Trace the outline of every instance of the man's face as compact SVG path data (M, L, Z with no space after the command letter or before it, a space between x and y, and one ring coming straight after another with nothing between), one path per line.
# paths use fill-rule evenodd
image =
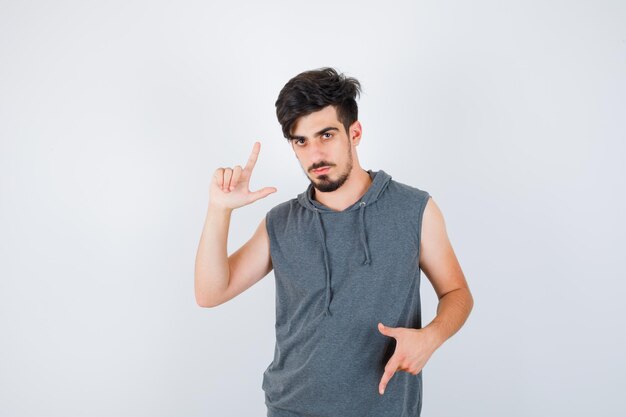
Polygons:
M352 142L342 123L337 118L336 109L332 106L328 106L320 110L299 118L292 129L291 145L305 173L315 188L322 192L332 192L342 186L349 177L353 167ZM360 126L357 120L351 127L357 127L356 135L360 132ZM328 167L319 173L313 170L323 167Z

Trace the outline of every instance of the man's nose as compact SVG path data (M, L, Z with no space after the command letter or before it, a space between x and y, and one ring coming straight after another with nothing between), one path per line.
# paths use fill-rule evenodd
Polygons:
M322 142L318 140L311 140L308 147L309 157L313 160L319 160L323 159L324 155L324 147Z

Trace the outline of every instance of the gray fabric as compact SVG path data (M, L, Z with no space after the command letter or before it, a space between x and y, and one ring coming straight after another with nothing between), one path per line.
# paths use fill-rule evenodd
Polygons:
M421 328L419 249L422 217L430 193L394 180L386 172L368 170L372 183L365 194L351 206L342 211L334 211L313 199L313 188L310 183L305 192L272 208L266 216L276 288L276 342L273 360L264 372L262 385L269 417L389 417L420 416L422 404L422 372L415 376L403 371L397 371L388 384L383 396L377 391L385 366L395 349L395 339L382 335L377 328L378 322L394 327Z

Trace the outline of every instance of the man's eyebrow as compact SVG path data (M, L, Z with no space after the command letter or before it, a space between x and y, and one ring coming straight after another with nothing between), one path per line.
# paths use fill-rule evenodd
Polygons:
M339 131L339 129L335 127L327 127L323 129L314 134L316 137L321 135L331 130ZM306 139L306 137L302 136L297 136L291 135L290 138L291 140L295 140Z

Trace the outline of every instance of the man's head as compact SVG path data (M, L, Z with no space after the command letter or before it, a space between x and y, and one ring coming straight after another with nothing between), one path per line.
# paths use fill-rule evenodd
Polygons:
M302 72L288 81L281 91L275 104L277 117L282 129L284 137L289 140L291 136L291 131L298 118L319 110L329 105L336 107L338 119L343 125L347 132L351 124L358 120L358 107L355 99L360 95L361 87L359 81L354 78L346 77L329 67Z
M303 169L315 187L323 192L333 191L340 187L348 178L354 166L358 161L352 147L358 145L361 135L361 127L358 121L358 109L355 98L360 94L360 83L355 78L348 78L331 68L322 68L301 73L288 81L279 94L276 104L276 113L286 139L290 142ZM331 167L325 172L316 174L313 170L324 166Z

